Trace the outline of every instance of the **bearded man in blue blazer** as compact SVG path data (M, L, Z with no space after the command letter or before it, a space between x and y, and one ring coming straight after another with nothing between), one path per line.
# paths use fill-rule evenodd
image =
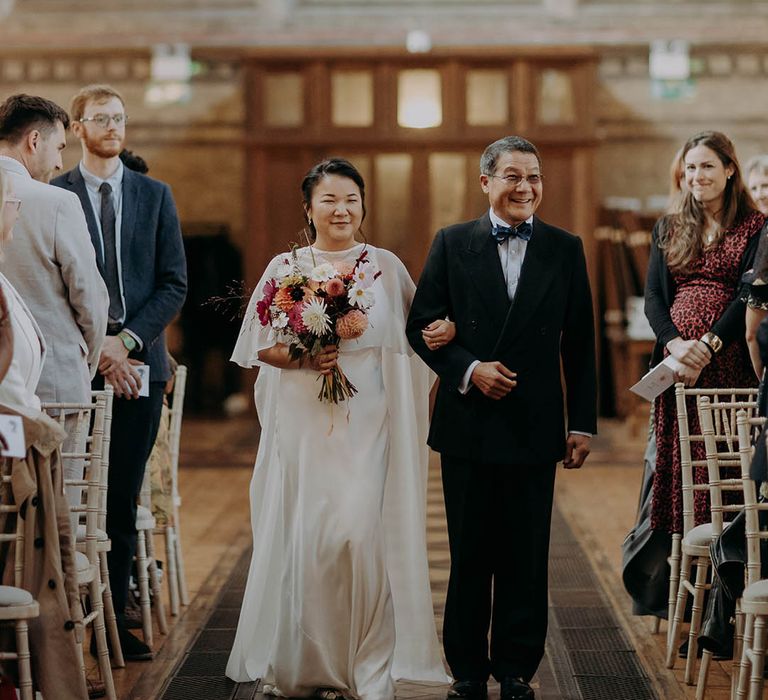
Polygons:
M164 385L171 375L163 330L181 310L187 290L185 253L176 209L169 185L124 168L119 156L124 144L127 118L124 100L116 90L106 85L91 85L82 89L71 101L72 130L82 145L82 160L75 168L53 180L51 184L77 193L84 211L99 268L109 294L109 322L93 388L102 388L108 381L115 389L111 434L109 482L107 500L107 532L112 544L108 557L110 581L124 657L130 660L152 659L151 649L126 630L124 616L133 556L136 548L136 505L146 464L156 436L161 413ZM136 368L141 363L149 366L149 396L138 396L142 380Z
M440 378L429 435L429 445L440 454L451 557L443 636L446 657L455 680L448 698L484 699L490 674L501 683L501 700L533 700L530 682L543 656L547 626L547 571L550 523L556 462L563 460L565 468L579 468L589 452L591 435L596 432L596 372L592 303L582 242L577 236L547 224L534 215L543 195L542 162L536 146L521 137L509 136L487 147L480 161L480 185L489 198L490 210L478 219L441 229L436 235L417 288L407 324L409 343ZM446 344L427 327L434 319L448 317L456 323L456 337ZM565 403L561 383L561 365L566 393Z

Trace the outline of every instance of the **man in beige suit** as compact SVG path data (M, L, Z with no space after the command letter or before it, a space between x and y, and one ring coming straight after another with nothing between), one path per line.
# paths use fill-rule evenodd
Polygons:
M9 177L14 194L22 202L20 216L14 230L14 240L4 249L5 257L0 268L23 298L37 322L46 341L48 352L36 393L43 402L83 402L90 399L91 381L96 371L107 324L108 297L106 287L99 272L84 213L77 195L47 184L51 177L62 169L61 152L66 145L65 131L70 119L61 107L46 99L22 94L9 97L0 106L0 166ZM74 478L78 465L69 465L64 478ZM72 501L78 498L79 491L70 490L68 495Z

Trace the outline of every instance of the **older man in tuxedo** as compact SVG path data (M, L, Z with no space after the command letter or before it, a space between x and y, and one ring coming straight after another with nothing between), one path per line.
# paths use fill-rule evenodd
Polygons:
M428 444L440 453L451 555L451 567L443 634L445 654L455 680L448 697L485 698L489 674L501 681L501 700L533 699L530 682L543 656L547 625L547 571L550 524L556 463L562 459L566 468L580 468L589 452L591 435L596 432L596 377L592 303L582 243L577 237L534 216L543 196L542 162L534 144L513 135L490 144L480 160L480 185L489 198L490 210L478 219L439 230L422 273L406 327L411 346L440 377ZM456 322L456 339L443 345L427 327L433 319L446 317ZM561 362L567 398L567 432L561 379Z
M124 656L130 660L147 660L153 656L150 648L126 630L124 616L131 568L137 537L135 523L138 496L144 471L159 426L164 385L171 375L163 331L180 311L186 294L186 264L178 216L169 185L123 167L119 155L124 145L127 119L124 100L119 93L108 85L91 85L82 89L71 101L72 131L82 144L82 160L75 168L55 179L52 184L76 194L82 205L96 258L109 294L108 324L99 362L98 388L107 380L116 388L111 433L109 482L107 501L107 532L113 544L108 559L111 587ZM149 366L149 396L139 396L141 381L136 366L141 363Z

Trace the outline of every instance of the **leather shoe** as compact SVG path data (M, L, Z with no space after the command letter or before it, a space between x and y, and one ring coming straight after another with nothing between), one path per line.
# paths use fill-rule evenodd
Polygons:
M456 698L464 698L468 700L484 700L487 696L487 683L479 681L462 681L458 680L453 682L447 694L447 699Z
M153 659L153 653L151 648L132 634L122 627L118 627L119 638L124 659L127 661L148 661ZM90 652L92 656L98 657L95 635L91 634ZM107 640L110 658L113 656L109 635L107 635Z
M119 637L124 659L128 661L145 661L152 660L153 656L152 649L146 644L140 640L135 636L126 630L119 629Z
M528 682L518 677L506 677L501 680L500 700L534 700L535 696L534 692Z

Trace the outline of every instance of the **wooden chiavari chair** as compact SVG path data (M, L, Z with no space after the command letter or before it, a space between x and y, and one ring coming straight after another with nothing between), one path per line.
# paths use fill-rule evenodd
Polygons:
M0 488L0 512L15 517L15 525L12 532L0 533L0 542L12 543L14 554L14 586L0 585L0 621L14 624L16 651L0 651L0 661L16 661L18 668L20 700L33 700L34 694L31 668L28 629L28 620L39 617L39 605L30 592L22 588L24 565L24 545L25 539L23 521L18 515L20 504L16 504L13 498L11 483L11 476L13 460L9 458L0 458L1 481Z
M715 439L713 459L721 460L717 452L717 443L724 440L731 457L722 457L727 466L739 467L735 448L737 437L736 415L739 407L755 412L757 388L735 389L687 389L679 382L675 390L681 460L681 473L683 504L683 532L673 534L670 577L669 620L666 655L666 667L673 668L677 657L684 615L689 593L693 596L691 623L689 630L684 681L692 686L696 664L699 630L701 622L705 592L708 588L707 577L710 563L709 544L722 530L722 511L716 523L709 522L695 526L694 515L695 491L710 491L709 481L698 484L694 474L697 467L709 468L707 458L693 460L691 445L704 443L705 439L701 426L698 434L691 431L686 398L694 397L698 404L706 397L713 412L713 430L710 440ZM697 567L695 579L691 580L690 571L693 566Z
M84 625L91 624L95 639L98 663L109 700L116 700L107 635L108 626L116 665L124 665L109 585L106 557L110 544L105 532L106 496L108 474L109 430L111 425L112 387L107 387L102 391L93 392L89 403L43 403L43 410L50 411L63 427L66 414L76 413L77 417L73 430L80 434L86 430L86 447L84 452L62 453L62 459L82 460L84 467L83 479L66 480L68 486L85 487L85 498L80 504L70 507L78 520L77 547L76 555L78 583L90 598L90 611L84 617ZM105 599L110 607L105 616ZM79 522L84 513L85 523Z

